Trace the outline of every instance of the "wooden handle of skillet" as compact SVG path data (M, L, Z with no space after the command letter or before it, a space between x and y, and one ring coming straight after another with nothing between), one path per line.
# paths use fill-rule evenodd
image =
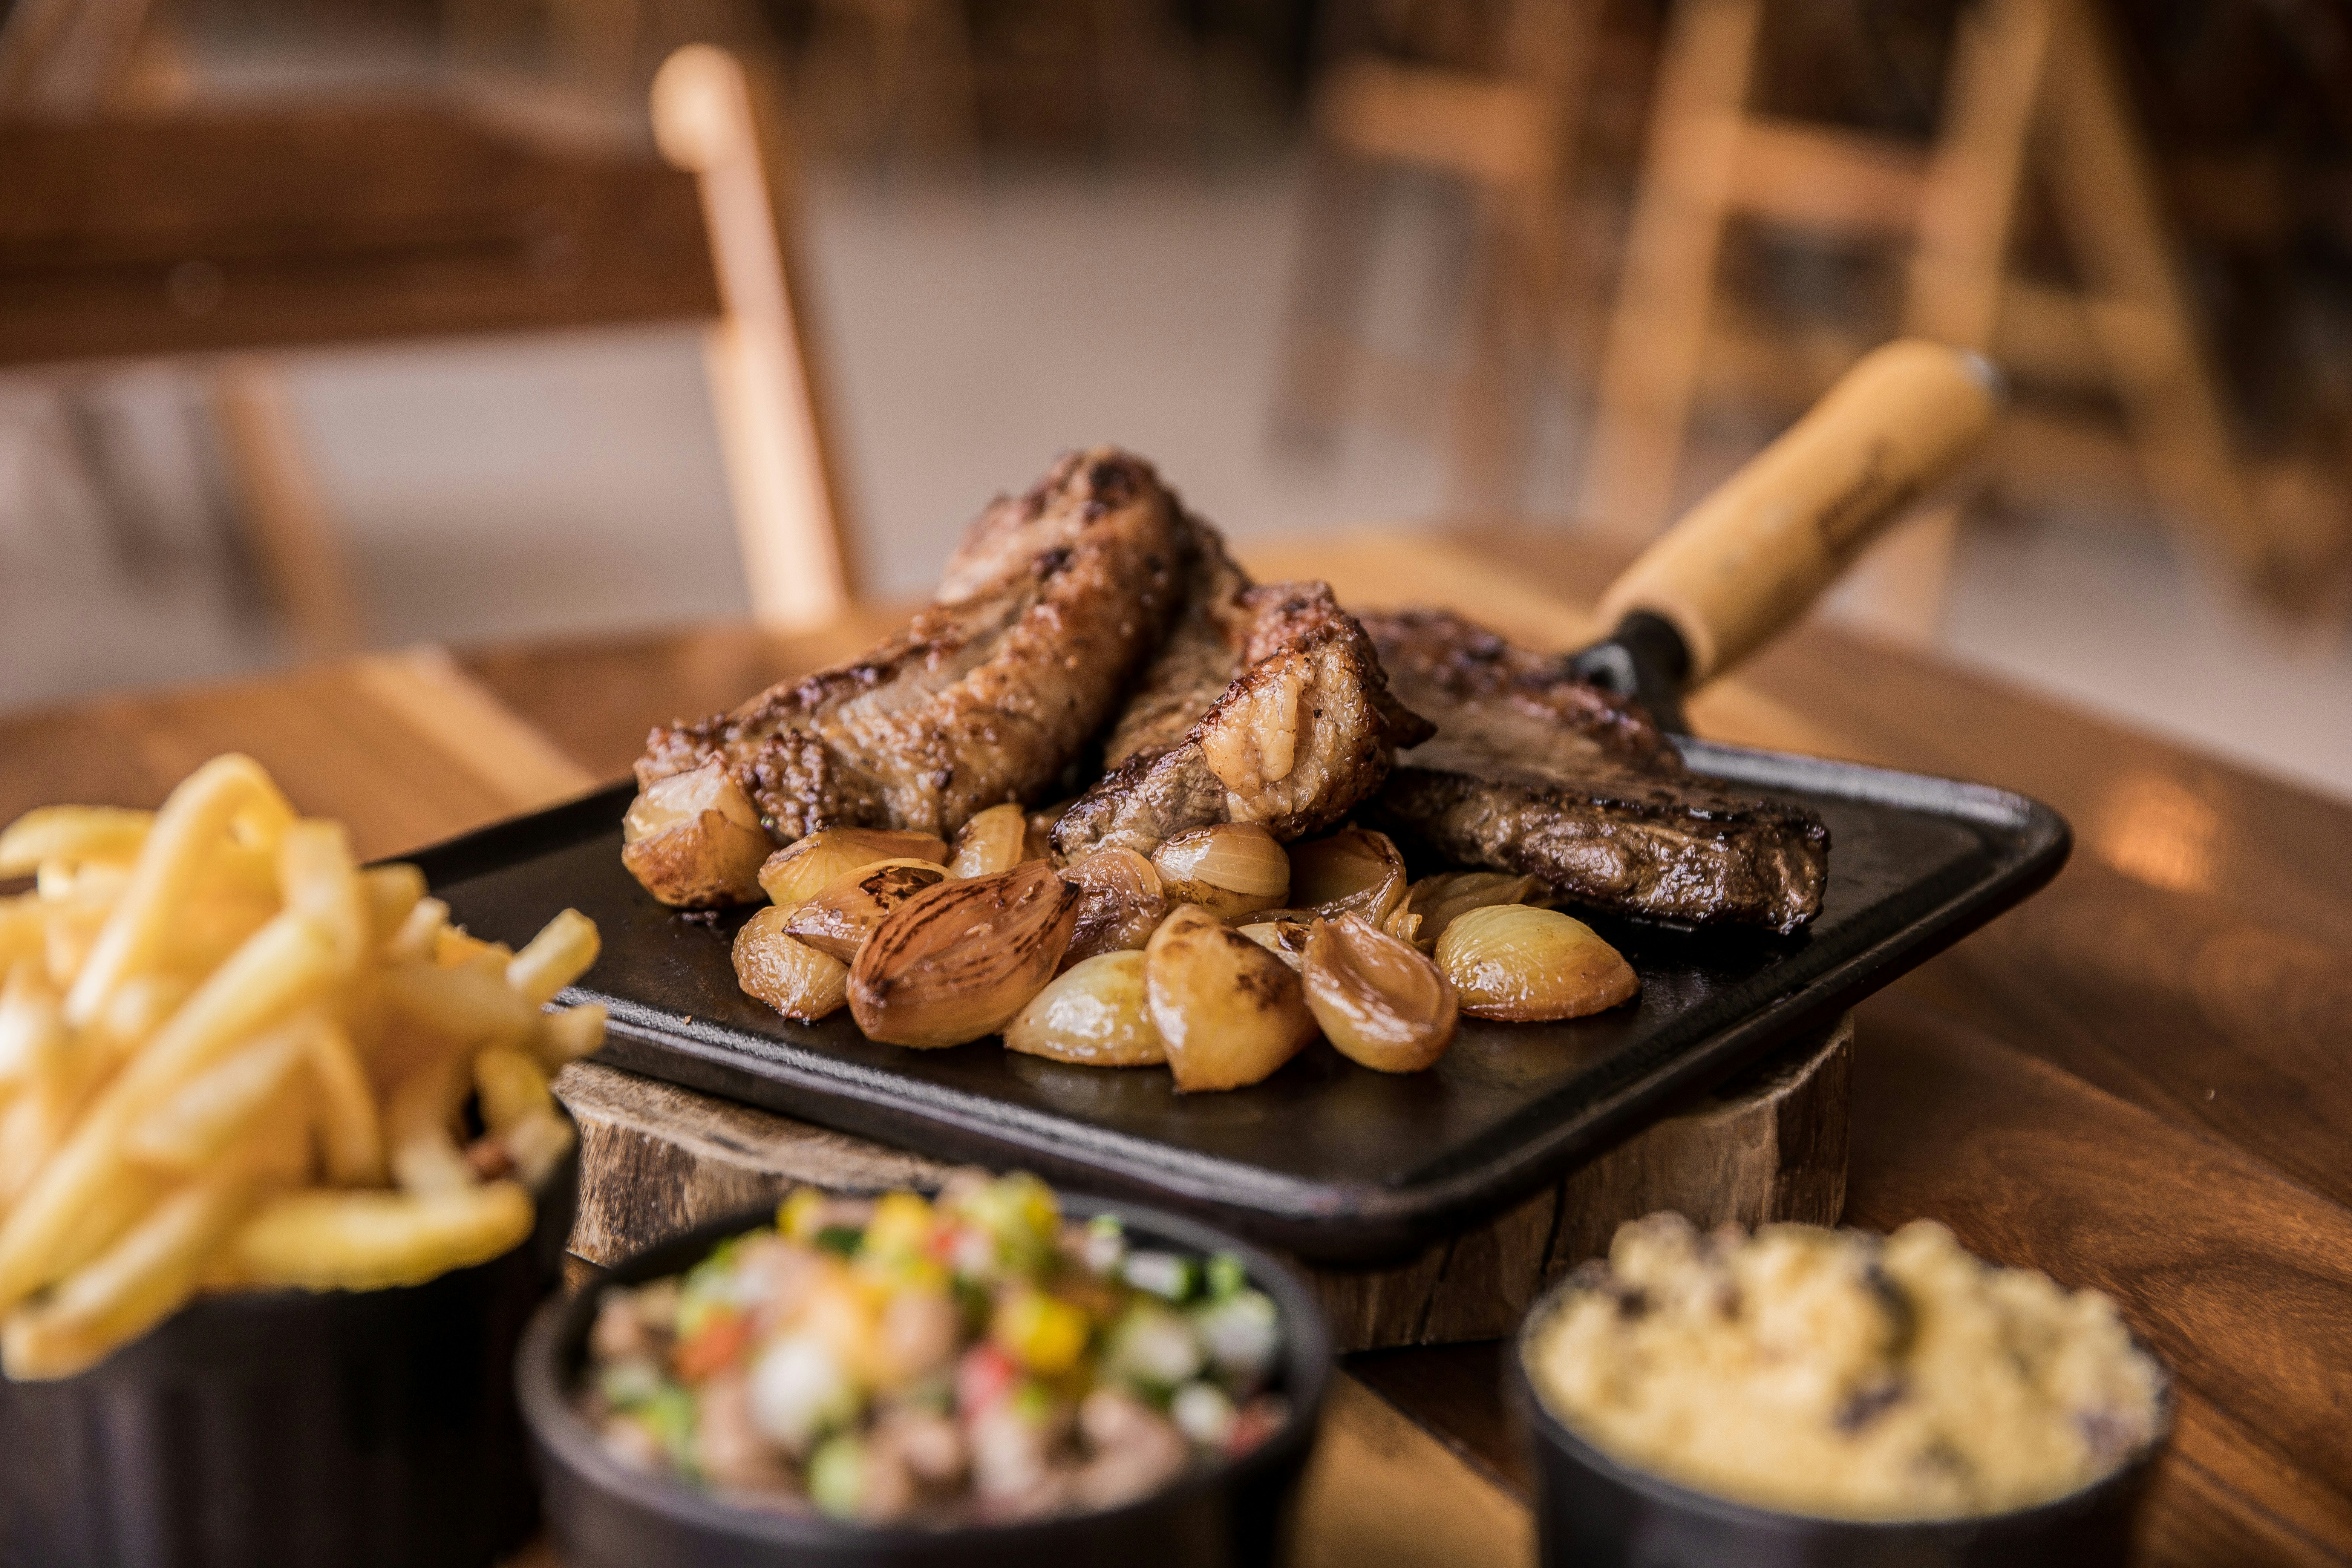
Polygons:
M1979 449L1995 425L2002 400L1999 373L1982 358L1922 339L1904 339L1880 347L1860 360L1799 422L1681 519L1612 584L1599 605L1604 624L1614 626L1630 612L1648 611L1676 626L1690 655L1687 686L1722 672L1794 620L1890 521L1938 487Z

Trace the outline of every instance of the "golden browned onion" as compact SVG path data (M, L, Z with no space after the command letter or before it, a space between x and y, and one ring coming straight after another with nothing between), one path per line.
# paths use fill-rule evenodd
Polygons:
M1053 859L1055 856L1051 837L1054 826L1074 802L1074 798L1030 812L1025 818L1026 827L1024 859Z
M848 964L787 934L782 927L791 911L773 906L759 910L738 933L730 954L740 984L746 993L789 1017L815 1022L845 1005L849 971Z
M1099 953L1069 968L1032 998L1003 1029L1006 1048L1050 1059L1092 1066L1120 1067L1157 1065L1166 1062L1165 1047L1148 1007L1143 952L1124 950Z
M1407 884L1402 858L1392 841L1384 834L1350 826L1326 837L1291 845L1287 850L1290 866L1289 903L1296 909L1324 917L1358 913L1377 926L1386 920L1402 899Z
M1043 858L1026 853L1027 822L1020 805L1006 804L991 807L972 816L957 834L952 858L948 863L949 875L961 879L1005 872L1026 858Z
M715 757L698 768L660 779L639 794L625 815L623 859L627 869L659 900L675 908L703 908L750 901L760 896L758 872L774 846L748 797L725 770L723 760Z
M1062 961L1066 969L1100 953L1130 949L1140 951L1166 914L1168 903L1160 876L1151 862L1132 849L1109 847L1094 851L1064 869L1062 876L1078 889L1082 902L1071 942Z
M1288 857L1268 830L1255 823L1221 823L1181 832L1161 844L1151 858L1171 903L1197 904L1222 920L1282 905L1288 892L1290 872Z
M949 856L945 841L928 834L863 828L828 828L807 836L774 852L759 869L759 884L774 904L789 908L807 900L852 872L885 860L915 860L944 865Z
M1281 961L1200 906L1188 904L1176 909L1154 933L1146 950L1147 998L1178 1088L1186 1090L1225 1089L1254 1083L1270 1075L1315 1037L1317 1030L1297 976Z
M857 954L849 977L849 1004L859 1027L873 1040L921 1047L953 1046L996 1032L1050 979L1067 943L1078 910L1079 895L1044 862L1028 862L993 877L944 880L912 896L882 922Z
M847 963L887 915L916 894L945 879L947 873L936 864L916 860L889 860L865 867L844 877L789 911L783 928L794 939Z
M1614 948L1581 922L1558 911L1511 903L1473 909L1454 917L1436 944L1436 963L1459 992L1461 1010L1477 1016L1515 1021L1554 1020L1585 1016L1620 1005L1638 994L1640 980Z
M1425 952L1433 950L1451 921L1470 910L1505 904L1527 904L1538 907L1549 901L1549 889L1538 878L1490 871L1437 873L1412 883L1401 908L1420 918L1418 930L1408 937ZM1391 929L1391 934L1407 935L1402 931Z
M1308 928L1300 975L1308 1006L1327 1038L1344 1055L1364 1066L1386 1072L1413 1072L1433 1065L1452 1044L1459 1022L1455 988L1427 956L1354 914L1317 921Z
M1301 968L1308 930L1307 924L1300 920L1285 917L1254 921L1235 927L1238 932L1273 953L1295 972Z

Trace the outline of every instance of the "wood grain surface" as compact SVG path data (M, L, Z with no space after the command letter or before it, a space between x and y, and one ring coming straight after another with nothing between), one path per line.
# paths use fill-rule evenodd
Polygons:
M1835 1224L1845 1195L1853 1022L1849 1016L1680 1115L1664 1119L1538 1194L1400 1267L1371 1270L1325 1269L1299 1263L1329 1318L1335 1344L1344 1351L1494 1339L1510 1333L1543 1289L1577 1263L1604 1249L1619 1223L1673 1207L1704 1226L1792 1221ZM860 1194L903 1185L934 1191L953 1170L952 1164L674 1086L595 1061L570 1065L554 1086L582 1130L581 1205L571 1250L600 1267L711 1220L773 1203L795 1184Z
M1801 629L1692 705L1701 732L1985 780L2041 796L2073 819L2076 858L2050 889L1860 1008L1849 1217L1874 1226L1934 1216L1986 1256L2105 1289L2179 1375L2180 1434L2153 1491L2143 1561L2155 1563L2352 1563L2352 810L1992 682L1815 629ZM831 637L776 639L732 629L475 656L464 668L522 720L451 756L343 667L231 687L116 700L0 721L0 816L58 799L152 804L195 761L233 745L264 759L305 808L346 817L372 854L416 845L548 798L547 742L587 780L621 773L651 722L739 701L760 683L859 647L870 624ZM1491 1343L1356 1356L1326 1464L1310 1554L1370 1520L1353 1561L1525 1561L1524 1480L1508 1441ZM1570 647L1590 629L1580 615L1616 563L1559 532L1486 530L1425 543L1392 531L1251 554L1257 565L1331 576L1357 602L1452 601L1528 639ZM534 775L541 799L499 784ZM440 680L428 658L401 679Z

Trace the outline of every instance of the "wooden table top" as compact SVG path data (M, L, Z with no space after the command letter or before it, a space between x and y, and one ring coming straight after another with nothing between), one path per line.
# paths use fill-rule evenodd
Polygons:
M2179 1374L2179 1430L2151 1497L2145 1563L2352 1563L2352 809L1985 680L1817 629L1803 629L1693 702L1694 727L1720 738L1979 779L2042 797L2074 823L2076 855L2050 889L1862 1006L1848 1220L1879 1229L1930 1215L1983 1256L2105 1290ZM730 705L766 682L857 650L890 621L876 613L808 637L725 628L450 656L422 648L227 686L115 699L0 721L0 819L54 800L150 805L206 755L241 748L270 766L302 807L350 821L363 854L393 854L623 773L651 722ZM1309 1493L1300 1562L1364 1564L1526 1559L1525 1479L1499 1407L1495 1346L1389 1352L1351 1359ZM1241 552L1260 576L1325 575L1351 604L1450 603L1526 641L1571 647L1591 633L1582 613L1614 563L1559 532L1374 533Z

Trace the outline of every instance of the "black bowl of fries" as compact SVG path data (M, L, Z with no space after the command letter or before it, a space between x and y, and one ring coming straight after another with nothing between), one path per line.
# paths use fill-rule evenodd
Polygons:
M31 814L0 834L0 879L33 874L34 890L0 904L0 1564L490 1564L528 1539L538 1510L509 1370L530 1315L556 1287L577 1200L576 1129L548 1090L549 1074L602 1037L595 1012L546 1013L546 1002L594 960L594 927L568 910L518 954L456 931L413 866L356 866L339 825L299 818L257 764L231 755L200 768L155 814L60 806Z

